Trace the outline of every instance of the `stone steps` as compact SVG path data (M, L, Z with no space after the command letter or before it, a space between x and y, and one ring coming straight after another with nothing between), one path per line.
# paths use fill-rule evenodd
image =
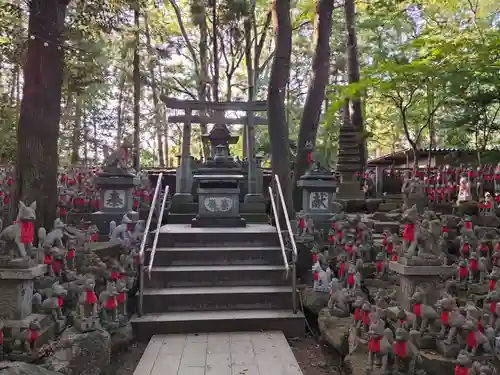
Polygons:
M279 246L279 241L275 228L267 224L250 224L245 228L238 228L237 231L232 228L192 228L190 224L171 224L161 227L158 243L158 247L220 247L224 248L238 246L250 246L254 247L265 246ZM149 235L153 236L154 232Z
M177 224L170 224L160 228L159 239L151 274L146 274L144 280L143 316L132 318L132 325L136 337L142 340L149 340L153 334L276 330L282 331L288 336L302 336L305 332L305 322L303 313L292 314L292 292L290 276L286 272L276 229L270 225L250 224L243 228L193 228L189 225ZM148 264L151 251L146 252L146 264Z
M273 309L275 310L292 308L292 296L289 286L250 286L246 285L237 287L231 286L186 287L155 289L147 289L144 296L144 311L147 313L159 313L164 312L226 310L258 310Z
M169 312L153 314L147 314L141 317L132 318L132 325L134 329L135 337L142 341L148 341L153 335L160 334L196 333L215 332L230 332L263 331L270 330L277 331L281 331L288 337L299 337L304 335L305 329L305 319L302 313L295 314L290 310L227 310L223 311L216 310L212 311L199 311Z
M157 248L155 254L155 265L160 266L182 266L191 265L208 266L232 264L233 265L246 265L250 264L257 265L265 265L280 264L282 257L281 248L278 246L271 246L239 247L235 246L222 248L220 247L185 247L163 248ZM149 248L146 253L146 261L148 264L151 251Z
M289 285L289 281L285 279L284 265L224 265L222 266L181 266L159 267L153 267L150 280L145 281L145 287L160 288L195 286L225 285L229 286L258 285Z

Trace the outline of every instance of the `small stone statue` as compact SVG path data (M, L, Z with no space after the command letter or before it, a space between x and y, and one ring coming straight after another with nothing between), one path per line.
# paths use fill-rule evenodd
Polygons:
M61 249L64 247L63 242L64 230L66 226L58 217L54 222L54 229L43 237L38 239L42 242L41 243L43 248L51 248L56 247ZM39 236L44 233L39 231Z
M350 265L347 272L346 279L346 289L350 291L354 291L358 288L360 280L358 279L357 275L356 268L354 265L350 264Z
M116 296L118 307L117 305L117 310L118 316L120 321L126 321L128 316L127 311L127 298L128 300L127 293L128 291L126 282L123 279L119 279L116 284L116 288L118 293L117 298Z
M20 350L24 353L30 356L33 355L36 348L36 342L38 338L41 327L37 321L32 321L26 329L20 330L18 334L14 338L14 347Z
M500 293L496 290L489 292L486 296L484 301L485 307L489 314L489 324L491 327L495 327L499 321L499 314L497 314L497 305L500 304Z
M375 267L375 276L380 279L384 278L386 275L388 267L387 266L387 258L385 253L381 251L377 254L376 258Z
M342 289L339 283L332 281L330 294L330 298L328 304L330 310L330 314L334 316L341 317L348 317L350 314L349 304L350 306L350 300L347 289Z
M78 321L77 327L83 332L94 330L98 328L98 302L97 297L94 290L95 286L95 280L91 277L87 277L84 286L83 290L78 299L77 312L75 323Z
M470 182L466 176L463 176L460 178L458 195L457 204L459 204L463 202L471 201L472 199L471 186Z
M34 224L36 217L36 202L33 202L30 206L26 206L23 202L20 202L18 214L15 223L5 228L0 234L0 239L5 243L0 249L0 267L9 268L28 268L34 266L36 262L30 258L33 256Z
M440 313L440 318L441 330L438 337L442 338L446 338L445 343L450 346L456 339L458 334L466 319L458 310L454 301L450 299L445 297L437 302L436 305L437 309Z
M488 277L489 280L488 285L488 291L492 291L497 290L497 285L498 281L500 278L500 270L498 267L494 267Z
M394 370L392 373L396 375L402 374L407 375L412 375L416 374L417 365L421 363L422 359L416 345L410 339L410 335L416 331L409 332L402 328L397 328L395 334L395 338L393 346L394 360Z
M419 331L422 336L430 327L433 321L439 319L439 315L432 306L426 304L425 298L426 296L424 291L420 289L417 289L411 298L411 302L413 303L413 311L415 318L413 321L413 329Z
M368 359L367 372L370 373L373 371L376 360L380 361L381 365L381 373L386 375L389 371L389 357L393 352L393 345L394 339L393 334L390 328L385 328L384 322L379 317L376 312L370 314L370 327L368 333L369 337L368 346Z
M465 331L466 335L466 352L469 353L472 357L476 355L478 349L480 346L485 353L490 353L492 349L489 341L487 337L483 333L478 330L478 321L472 318L466 321L462 327Z
M116 287L113 283L109 283L106 289L100 294L99 298L99 302L101 309L101 320L103 327L109 330L115 329L119 326L118 321L118 304L117 297L119 294Z
M365 301L362 297L358 296L353 303L352 306L354 308L353 319L353 323L356 330L357 336L360 336L362 332L368 332L370 323L369 314L371 311L371 307L368 303L368 309L367 313L363 307L365 305Z
M418 248L419 228L419 217L417 209L415 205L405 211L402 218L404 225L402 240L404 256L411 259L414 255L417 255Z
M128 167L129 157L129 151L133 148L133 144L129 138L125 138L123 142L119 148L110 154L106 154L105 150L104 161L101 167L102 171L106 173L111 173L130 174L130 168Z
M123 247L127 248L131 245L132 239L132 232L134 223L126 213L122 218L122 222L118 227L113 220L110 224L110 228L111 232L110 237L110 241L115 242L119 242Z
M314 280L313 290L317 292L329 292L330 286L329 288L332 275L330 268L327 268L327 272L323 270L319 262L317 260L312 268Z
M64 328L66 323L66 319L63 313L64 298L67 296L67 291L59 282L55 282L52 286L51 291L51 295L46 299L42 302L41 307L46 313L50 313L56 325L56 330L59 334Z

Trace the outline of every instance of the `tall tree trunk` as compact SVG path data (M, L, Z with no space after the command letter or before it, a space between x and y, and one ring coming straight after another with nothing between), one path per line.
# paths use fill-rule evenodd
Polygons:
M116 144L116 149L120 146L122 140L123 130L123 109L124 93L126 77L126 73L121 71L120 75L119 88L118 86L119 92L118 101L116 109L117 113Z
M207 101L207 89L209 88L208 81L209 81L208 74L209 69L208 54L208 29L206 19L203 15L203 21L199 24L200 38L198 46L199 46L200 64L198 82L198 100L203 101ZM203 153L205 160L210 157L210 145L206 142L201 141ZM207 125L203 119L200 123L200 130L202 136L208 132ZM202 118L207 115L205 110L201 110L200 115Z
M354 0L345 0L344 4L345 20L347 35L347 44L346 48L347 60L348 80L349 84L360 82L360 71L359 54L357 42L356 27L356 21L355 4ZM366 164L367 157L366 146L366 140L364 136L363 111L361 100L359 97L355 97L350 100L350 112L351 124L358 129L360 137L359 144L361 164L362 169Z
M37 200L37 214L36 227L43 226L48 229L52 228L56 217L58 152L59 125L61 114L61 91L63 76L64 52L62 48L56 48L62 45L62 34L68 0L30 0L28 34L38 36L33 39L28 39L28 44L24 75L23 99L21 105L19 122L17 132L18 145L17 156L15 202L21 201L29 203Z
M97 124L94 120L92 127L93 125L93 143L94 161L94 165L98 165L99 157L99 152L98 154L99 149L98 144L98 139Z
M83 137L84 155L84 163L86 166L89 165L88 148L88 141L89 143L88 136L88 127L86 123L86 113L84 109L82 112Z
M218 36L217 29L218 23L217 0L211 0L212 6L212 30L213 34L212 38L213 46L213 67L214 71L213 78L213 98L215 102L219 102L219 73Z
M273 0L272 7L274 28L276 33L275 40L275 53L271 69L270 80L268 90L268 123L270 141L272 149L272 159L271 161L273 173L278 175L282 187L289 217L291 217L293 213L292 191L290 181L290 164L289 131L286 115L284 102L285 98L285 91L290 72L292 41L292 31L290 15L290 0Z
M71 147L71 164L77 164L80 159L79 154L81 143L81 128L82 106L82 98L81 93L78 93L76 97L74 129L73 128Z
M315 29L315 38L316 42L315 51L312 64L312 70L313 76L310 83L301 119L298 140L298 148L294 166L294 170L292 186L295 187L296 182L305 172L308 164L307 157L306 143L311 142L315 146L322 105L325 98L325 90L328 83L329 73L330 51L330 37L332 26L332 19L334 4L334 0L317 0L316 6Z
M135 148L133 166L136 171L139 171L140 167L140 101L141 97L140 66L139 46L140 42L140 5L138 0L134 4L134 14L135 36L135 42L133 64L133 75L134 97L134 150Z
M159 104L155 74L154 60L150 58L149 69L151 84L152 96L154 108L155 127L157 136L157 148L159 164L161 167L165 167L165 163L163 151L163 142L162 137L163 133L162 129L161 118L159 111ZM151 40L149 26L149 20L147 12L144 12L144 18L145 30L147 46L148 53L154 53L151 45Z
M253 66L252 47L252 22L255 17L248 17L244 22L245 53L245 60L247 71L247 82L248 86L247 97L248 102L253 102L255 95L255 81L254 77L255 71ZM254 112L247 112L247 123L243 130L243 157L248 159L249 163L253 163L254 146L253 142L254 130ZM252 15L255 11L254 6L252 6L251 13ZM250 172L252 168L249 167ZM249 180L250 182L250 175Z

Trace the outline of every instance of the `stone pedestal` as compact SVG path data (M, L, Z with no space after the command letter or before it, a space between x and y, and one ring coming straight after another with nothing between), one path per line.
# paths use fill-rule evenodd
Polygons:
M45 272L46 266L42 264L26 269L0 269L0 319L4 324L5 341L11 344L12 336L29 327L31 323L36 321L41 329L35 344L36 349L46 343L54 337L54 321L47 315L32 313L32 302L34 283L35 278L42 276ZM39 355L36 351L31 357L21 353L13 352L7 357L13 360L24 360L33 359Z
M401 307L408 311L411 311L411 304L410 299L418 287L424 290L427 294L427 304L433 305L438 301L442 289L444 285L442 280L441 275L450 275L457 272L453 266L433 265L407 265L402 262L397 262L391 261L389 264L389 269L397 274L400 280L400 285L398 291L398 299L401 303Z
M246 227L246 221L240 216L239 201L239 196L240 192L239 183L244 177L243 175L196 175L192 178L199 180L198 187L198 215L193 220L192 227Z
M140 179L134 175L110 175L103 173L96 177L94 183L101 189L100 198L100 206L101 210L92 214L92 221L97 227L101 233L105 233L109 232L109 223L114 220L119 225L124 214L128 214L133 221L137 221L139 214L133 210L133 189L140 184Z
M32 303L34 279L43 275L45 271L46 266L42 264L28 269L0 269L0 284L1 288L0 299L0 320L25 320L32 312Z
M335 176L329 171L317 165L309 171L297 181L297 186L302 189L302 213L312 218L316 226L320 228L326 223L329 227L331 218L333 214L339 212L339 207L335 202L338 182Z

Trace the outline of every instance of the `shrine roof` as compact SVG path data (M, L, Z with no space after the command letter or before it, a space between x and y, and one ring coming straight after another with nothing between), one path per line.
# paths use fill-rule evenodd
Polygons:
M367 165L389 165L406 161L407 158L413 158L413 150L410 148L401 150L375 158L368 160ZM417 150L418 154L418 157L427 157L430 151L432 156L439 155L445 155L458 152L471 154L476 152L473 150L467 150L455 148L422 148Z

